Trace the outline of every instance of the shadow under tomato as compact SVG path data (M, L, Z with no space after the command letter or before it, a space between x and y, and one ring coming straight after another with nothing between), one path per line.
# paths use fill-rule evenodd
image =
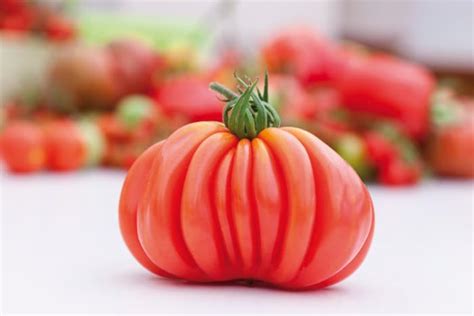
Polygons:
M271 284L255 280L236 280L217 282L211 282L201 283L182 280L162 278L148 273L130 273L121 277L123 282L132 283L138 283L150 285L150 284L159 285L165 285L168 287L178 288L211 289L221 289L225 288L240 289L248 288L254 291L268 291L301 295L310 294L327 295L331 295L335 294L340 295L344 295L348 293L347 289L342 286L338 285L325 288L313 289L306 289L294 290L277 287Z

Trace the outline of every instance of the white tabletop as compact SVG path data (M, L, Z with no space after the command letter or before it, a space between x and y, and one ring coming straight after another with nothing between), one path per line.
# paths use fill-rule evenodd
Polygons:
M289 292L272 289L235 285L191 285L164 280L149 274L132 258L121 239L118 227L117 210L118 197L124 174L117 171L90 171L60 175L44 174L29 176L14 176L2 174L1 189L3 261L2 280L4 312L199 312L205 313L246 312L320 313L361 312L467 312L471 310L472 284L472 236L473 182L459 182L432 180L414 188L394 189L374 186L370 188L376 208L376 231L373 245L365 262L357 272L343 283L324 290L308 292Z

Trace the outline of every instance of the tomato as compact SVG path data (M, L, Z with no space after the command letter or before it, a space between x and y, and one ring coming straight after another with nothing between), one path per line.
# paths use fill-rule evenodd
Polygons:
M57 110L68 111L74 111L80 109L113 109L121 95L121 90L116 78L113 73L113 61L108 53L98 48L92 48L75 45L60 50L55 56L50 70L48 86L48 103Z
M371 242L374 223L372 200L365 186L352 168L329 147L309 132L296 128L279 128L279 117L269 106L267 97L252 96L253 85L241 95L229 100L226 107L225 125L217 122L195 122L180 128L164 141L152 146L133 164L123 185L119 207L119 219L122 236L133 255L147 269L161 276L203 282L234 280L257 280L287 289L305 289L327 286L340 281L352 273L362 263ZM229 91L214 83L211 87L230 97ZM251 104L257 100L266 106L253 108ZM267 115L268 121L264 122L261 115Z
M218 99L208 88L207 82L198 76L192 75L181 75L170 79L161 84L157 89L154 96L156 101L164 112L170 115L183 115L192 121L209 120L221 120L223 107L221 103Z
M419 180L422 174L422 169L420 164L416 163L407 163L400 159L393 159L386 163L380 170L378 178L381 183L387 185L411 185L416 184Z
M113 41L107 46L105 50L112 60L112 70L116 83L120 88L121 97L133 94L139 94L147 92L150 90L155 73L163 67L163 61L161 57L155 53L151 47L140 41L132 39L123 39Z
M145 96L137 95L133 95L127 97L120 101L116 109L117 119L123 123L128 129L134 129L141 123L145 120L155 115L156 107L154 104L153 100Z
M68 120L52 121L45 129L45 142L47 154L47 166L50 170L59 171L68 171L78 169L85 165L87 158L87 149L86 144L77 125L72 121Z
M73 22L59 15L54 15L50 14L46 19L45 26L45 32L48 39L55 41L62 41L71 40L76 34L76 30L75 30Z
M7 31L15 32L19 32L21 33L29 31L33 27L33 22L32 17L30 11L25 10L16 14L0 17L0 29Z
M473 162L474 152L474 101L462 102L458 101L458 106L454 109L460 112L456 115L458 119L452 122L442 126L435 127L428 142L427 151L427 159L435 173L444 176L474 178L474 166ZM451 106L455 107L456 103Z
M379 123L375 128L364 133L364 140L366 145L368 157L378 171L377 177L379 182L386 185L411 185L417 183L421 178L423 171L423 163L417 148L415 144L394 125L387 123Z
M27 4L25 0L0 0L0 8L2 13L5 13L9 15L17 13L23 11L27 6Z
M409 135L417 139L421 139L427 135L429 124L429 115L430 99L435 83L433 76L422 66L410 63L397 58L383 55L369 55L347 54L343 64L335 81L335 85L341 94L343 103L350 110L369 113L394 120L400 124Z
M318 82L331 80L331 68L334 61L332 60L336 57L334 45L321 35L316 33L309 29L303 28L290 28L281 32L264 44L261 54L263 62L270 72L287 73L294 75L303 85L307 86Z
M385 137L379 133L373 132L368 132L364 134L364 139L366 146L369 158L374 164L378 166L382 166L393 160L397 157L398 153L393 143L392 143Z
M46 158L44 144L43 134L40 128L31 123L22 121L15 121L8 124L0 136L0 144L2 157L8 169L14 172L33 172L42 169L45 165Z

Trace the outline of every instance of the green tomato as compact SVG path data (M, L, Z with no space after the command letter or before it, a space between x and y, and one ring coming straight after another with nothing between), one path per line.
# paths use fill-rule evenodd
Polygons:
M372 169L367 159L366 153L366 149L364 143L362 139L356 135L352 134L348 134L338 139L334 145L335 150L348 164L352 166L362 179L367 179L371 175Z
M86 146L87 153L85 165L90 167L91 166L95 166L100 164L105 153L106 143L105 138L98 126L89 120L83 120L78 123L78 127L85 142Z
M138 126L142 120L151 115L154 110L153 102L149 97L139 95L135 95L124 98L118 105L116 113L118 120L122 122L127 128L132 129Z

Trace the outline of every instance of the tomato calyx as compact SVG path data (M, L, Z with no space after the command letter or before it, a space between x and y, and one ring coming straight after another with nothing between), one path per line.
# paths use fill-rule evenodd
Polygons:
M269 104L268 81L268 73L265 71L265 79L263 93L256 87L258 80L253 81L249 80L245 81L235 74L234 75L239 85L238 90L239 94L218 83L213 82L209 85L210 89L218 93L223 97L222 101L226 102L226 106L223 112L223 122L228 129L240 139L246 138L253 139L263 130L270 127L279 127L281 123L280 117L272 105Z

